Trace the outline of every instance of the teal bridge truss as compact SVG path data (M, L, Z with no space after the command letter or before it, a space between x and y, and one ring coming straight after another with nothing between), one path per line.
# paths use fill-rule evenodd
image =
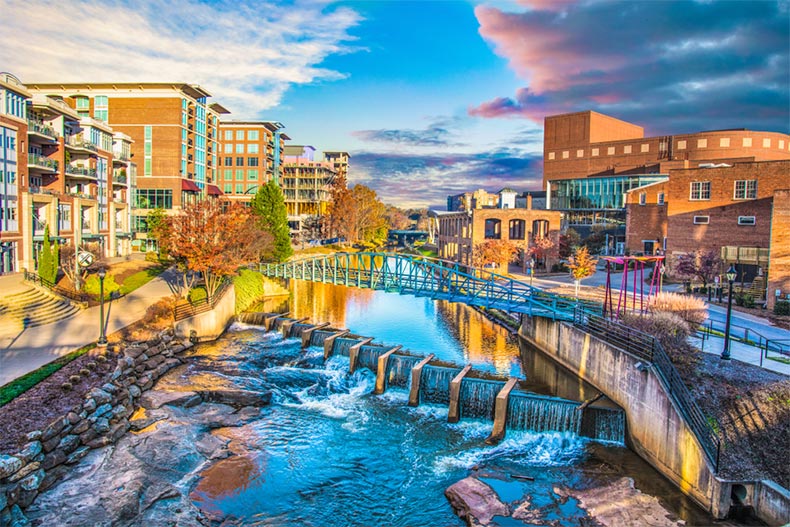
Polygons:
M578 311L598 315L602 315L602 303L580 300L545 292L524 282L484 270L470 267L454 262L418 256L393 253L364 252L360 253L337 253L312 257L281 263L259 263L259 269L266 277L294 279L378 290L448 301L511 312L562 320L572 320Z

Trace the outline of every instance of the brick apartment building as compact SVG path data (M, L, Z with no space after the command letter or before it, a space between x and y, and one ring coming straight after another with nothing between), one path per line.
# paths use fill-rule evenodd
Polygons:
M37 269L37 256L47 227L52 238L64 244L82 245L93 242L105 256L129 254L131 249L130 202L135 180L136 165L131 162L130 150L133 139L124 134L115 131L104 122L79 112L60 97L37 93L9 74L1 74L0 79L0 216L0 273Z
M586 237L595 229L611 233L616 243L609 250L620 254L625 248L625 194L633 189L667 180L671 170L695 168L702 164L765 161L790 159L790 138L787 134L740 129L711 131L688 134L645 137L643 127L592 111L546 117L544 133L544 181L549 209L563 212L563 227L572 227Z
M773 305L777 289L783 298L790 294L790 204L786 199L790 190L790 160L780 161L742 162L697 168L670 169L668 180L629 191L626 200L627 248L633 253L652 253L660 249L665 250L670 263L680 254L711 250L720 253L725 267L734 262L743 281L750 282L761 273L767 277L769 306Z
M313 146L295 145L287 145L284 150L284 157L282 186L292 237L296 239L300 237L317 235L313 227L316 221L326 214L331 196L330 192L331 186L337 176L336 166L337 158L316 160L316 150ZM348 164L347 157L343 170L347 170Z
M77 111L80 117L92 117L95 122L102 123L132 140L130 154L141 169L138 175L134 204L133 227L139 239L134 240L135 249L142 249L151 241L144 238L145 219L150 209L161 208L172 211L209 196L217 196L220 192L215 185L219 163L219 140L218 136L219 116L229 113L221 104L208 102L211 94L199 86L183 83L34 83L29 86L32 93L58 98Z
M235 202L249 202L259 187L271 180L280 183L282 178L282 165L284 142L290 138L282 131L284 127L280 122L268 121L231 121L220 121L219 129L221 154L220 159L220 177L217 182L224 195L224 199Z

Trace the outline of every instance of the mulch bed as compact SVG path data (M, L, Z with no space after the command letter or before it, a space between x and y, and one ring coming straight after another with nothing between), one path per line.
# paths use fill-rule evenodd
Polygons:
M11 454L18 452L26 442L25 436L30 432L42 429L55 419L83 403L85 396L90 389L108 382L116 364L117 356L111 352L107 352L105 362L97 360L98 350L92 350L74 360L40 383L0 408L0 453ZM73 385L73 389L65 390L61 387L73 375L80 375L81 380ZM86 377L80 374L80 369L86 369L89 362L95 363L96 367Z

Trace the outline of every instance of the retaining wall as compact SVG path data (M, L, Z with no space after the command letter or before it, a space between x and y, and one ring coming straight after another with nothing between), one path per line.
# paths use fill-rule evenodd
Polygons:
M213 340L219 337L225 330L233 320L235 313L236 296L235 291L235 286L231 284L214 308L210 310L176 322L174 327L176 336L183 338L194 338L200 340Z
M126 347L120 355L110 381L89 391L82 404L54 420L44 428L27 434L28 443L14 455L0 455L0 525L27 525L22 510L28 507L38 495L62 478L70 468L94 449L114 443L130 429L129 418L137 408L140 397L165 373L183 362L177 356L192 345L175 340L171 334L165 334L156 340Z

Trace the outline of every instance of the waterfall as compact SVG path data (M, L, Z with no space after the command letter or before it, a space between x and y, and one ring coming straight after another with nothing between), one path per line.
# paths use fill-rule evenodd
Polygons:
M384 347L376 345L365 345L361 347L357 360L357 368L366 368L375 373L377 370L378 357L388 349Z
M584 411L580 434L597 440L610 441L621 443L625 443L625 414L621 409L617 408L588 407Z
M460 369L448 368L427 365L423 367L420 379L420 398L422 402L436 403L445 405L449 403L449 386L452 379L461 371Z
M361 339L344 337L340 337L334 340L333 351L333 355L340 355L348 357L349 355L349 349L354 345L360 342Z
M290 337L295 338L299 338L304 330L314 326L311 324L297 323L292 326Z
M506 383L498 381L492 381L474 378L464 378L461 383L460 398L460 414L462 418L482 418L493 421L496 396Z
M387 368L387 378L388 386L393 387L409 388L411 376L411 369L422 359L419 357L414 357L394 354L389 357Z
M513 391L510 395L508 407L507 428L539 432L548 431L570 432L578 435L580 431L582 411L577 409L579 403L550 397L532 395Z
M269 313L263 312L249 312L245 313L241 313L236 316L236 321L247 324L263 326L266 317L271 315Z
M309 344L311 346L323 346L323 343L326 338L332 335L337 331L333 330L320 330L320 329L312 332Z
M275 331L279 332L281 329L283 324L286 320L285 318L281 317L274 320L271 329L271 331Z

